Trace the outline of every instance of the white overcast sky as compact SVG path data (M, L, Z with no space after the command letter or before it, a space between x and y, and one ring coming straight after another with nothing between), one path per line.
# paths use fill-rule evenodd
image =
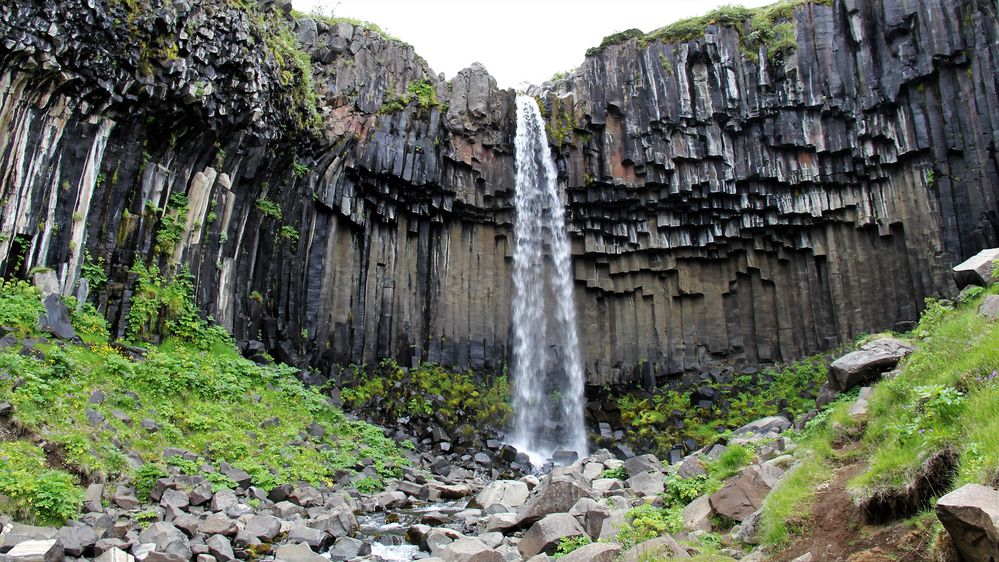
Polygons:
M749 7L771 4L776 0L423 0L293 0L296 9L307 13L317 8L323 13L366 20L377 24L391 34L413 45L417 52L427 60L433 70L450 78L473 62L481 62L503 87L518 87L524 82L539 84L557 72L574 68L582 62L586 49L598 44L604 36L631 28L638 28L646 32L684 18L703 14L722 4L739 4Z

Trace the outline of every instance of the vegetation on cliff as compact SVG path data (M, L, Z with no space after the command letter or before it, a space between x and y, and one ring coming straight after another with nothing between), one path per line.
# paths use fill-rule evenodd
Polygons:
M745 58L758 62L760 49L765 47L768 59L779 59L793 52L797 45L795 35L794 10L801 6L812 4L831 5L834 0L782 0L773 4L757 8L728 5L720 7L704 15L681 20L654 30L646 34L637 29L631 29L605 37L599 45L588 50L586 56L596 56L609 46L620 44L631 39L637 39L641 47L653 42L676 44L701 38L710 25L732 27L740 33L740 40Z
M282 483L302 481L318 484L360 482L366 487L381 485L370 471L354 476L367 465L372 465L380 477L394 476L408 461L378 427L349 419L316 389L302 385L293 367L278 364L260 365L241 357L224 331L196 315L187 278L164 279L155 268L141 268L139 288L132 300L128 345L110 339L105 321L88 305L66 299L82 343L51 340L39 330L38 318L43 309L38 289L24 282L4 282L0 288L0 323L9 333L0 352L0 402L11 406L2 426L12 438L0 445L0 493L10 499L2 510L41 523L58 523L75 514L84 496L78 486L99 476L124 485L130 482L141 494L170 463L187 473L202 474L217 487L236 486L221 470L223 462L249 474L252 484L266 490ZM198 460L163 456L167 448L182 449L198 455ZM141 340L159 328L166 337L160 345L150 345Z

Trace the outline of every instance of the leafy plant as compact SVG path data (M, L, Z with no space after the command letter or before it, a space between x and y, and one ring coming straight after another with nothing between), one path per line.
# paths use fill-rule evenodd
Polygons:
M157 481L162 478L166 478L168 474L165 469L161 465L154 463L148 463L136 469L133 478L133 483L135 487L137 497L141 500L146 501L148 500L150 492Z
M591 543L592 541L588 535L580 535L561 538L553 556L554 560L560 558L578 549Z
M376 493L382 490L384 486L381 480L373 477L364 477L353 482L354 487L360 494L371 494Z
M60 525L77 513L83 500L83 492L78 488L74 477L64 471L47 469L44 452L36 445L22 441L0 442L0 493L8 497L10 505L5 508L1 503L0 508L7 512L44 525Z
M40 292L36 287L24 281L8 281L0 278L0 325L14 327L24 336L37 328L39 317L44 311L40 298Z
M256 201L256 208L259 210L266 216L276 220L281 220L282 214L280 206L273 202L265 198L261 198Z
M613 469L609 469L605 470L601 473L600 478L612 478L622 480L627 480L629 476L627 470L622 466Z
M626 522L620 526L616 541L622 545L622 549L626 550L639 543L667 534L673 534L682 531L684 527L681 508L674 508L669 509L657 508L648 504L644 504L628 511L625 516Z

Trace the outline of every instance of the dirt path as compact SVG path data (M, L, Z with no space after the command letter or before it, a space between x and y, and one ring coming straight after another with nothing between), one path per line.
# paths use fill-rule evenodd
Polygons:
M878 526L865 525L847 490L847 483L855 476L865 471L868 466L863 462L854 462L837 468L834 479L817 494L811 521L806 528L804 535L772 559L783 561L791 560L806 553L811 553L813 562L917 562L925 559L926 548L931 537L925 525L918 528L904 522Z

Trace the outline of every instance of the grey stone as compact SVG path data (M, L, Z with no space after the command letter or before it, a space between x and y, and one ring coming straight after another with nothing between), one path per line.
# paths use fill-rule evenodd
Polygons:
M135 557L116 547L112 547L105 551L96 558L94 562L135 562Z
M263 514L251 516L246 522L244 532L266 542L271 542L276 538L281 531L281 521L275 517Z
M275 552L275 559L287 562L328 562L330 560L317 554L307 545L303 544L285 544L277 548Z
M653 455L648 454L631 457L624 461L624 467L630 477L648 471L654 471L660 473L664 473L664 468L660 460Z
M215 493L212 498L210 506L211 510L216 512L223 511L229 507L235 505L239 502L238 498L233 490L227 489L222 489Z
M574 506L570 509L569 514L575 517L590 538L594 539L598 538L604 522L610 515L610 510L605 506L600 504L591 498L584 497L579 499Z
M753 421L733 431L733 435L754 434L781 433L791 428L791 422L786 418L782 416L770 416Z
M61 562L64 558L64 553L62 545L57 539L44 539L40 540L29 540L18 543L11 550L6 553L7 559L13 562Z
M834 361L830 366L828 376L829 383L833 389L842 392L864 383L874 380L878 375L895 367L901 359L911 353L914 349L911 345L895 338L880 338L863 345L859 350L847 354Z
M476 501L484 510L494 504L502 504L508 507L515 508L521 506L526 502L529 495L529 490L527 484L521 481L505 480L497 480L489 484L482 489L476 497Z
M351 537L341 537L336 540L334 546L329 550L330 559L334 561L340 561L352 559L369 554L371 550L369 545L362 541Z
M227 537L220 535L213 535L205 540L205 544L209 548L209 552L218 562L230 562L236 559L232 545Z
M66 555L74 557L80 557L90 553L93 549L98 539L97 533L90 527L85 525L79 525L75 526L67 526L60 529L57 536L62 545Z
M979 308L978 313L988 321L991 322L996 322L999 318L999 295L988 295L983 301Z
M975 285L986 286L997 280L993 277L994 265L995 261L999 258L999 248L982 249L979 253L952 268L955 283L959 288L963 288L968 285Z
M963 560L995 561L999 555L999 490L977 484L967 484L939 498L935 508L937 516L951 537Z
M553 555L561 539L586 535L585 531L575 518L567 513L552 513L535 522L526 533L518 545L518 550L525 559L541 552Z
M566 476L557 476L553 474L546 478L540 485L536 495L527 501L518 512L521 525L529 525L552 513L567 513L580 498L593 496L592 491L578 482Z
M213 513L203 520L199 527L199 532L208 535L222 535L230 537L235 536L238 530L236 522L224 513Z
M621 556L619 562L639 562L644 560L668 558L690 558L689 553L670 536L666 535L643 542L638 544L626 551Z
M682 515L685 527L687 531L700 530L708 532L712 531L711 515L712 511L709 495L702 495L694 500L682 509Z
M323 498L321 493L315 488L311 486L301 486L294 489L289 496L289 501L306 508L323 505Z
M663 475L655 471L637 473L626 481L627 486L635 493L642 496L654 496L663 493L665 489Z
M591 543L575 550L559 558L560 562L614 562L621 551L621 545L613 543Z
M0 552L3 552L22 542L33 540L46 540L56 538L58 534L58 529L47 527L34 526L17 523L13 523L8 526L3 526L3 531L0 535Z
M497 551L489 548L481 541L475 538L469 537L462 537L439 548L434 554L446 562L505 562L503 555Z
M341 507L319 517L312 519L308 522L308 526L313 528L318 529L331 536L337 538L345 536L353 536L360 528L359 522L354 514L349 508Z

